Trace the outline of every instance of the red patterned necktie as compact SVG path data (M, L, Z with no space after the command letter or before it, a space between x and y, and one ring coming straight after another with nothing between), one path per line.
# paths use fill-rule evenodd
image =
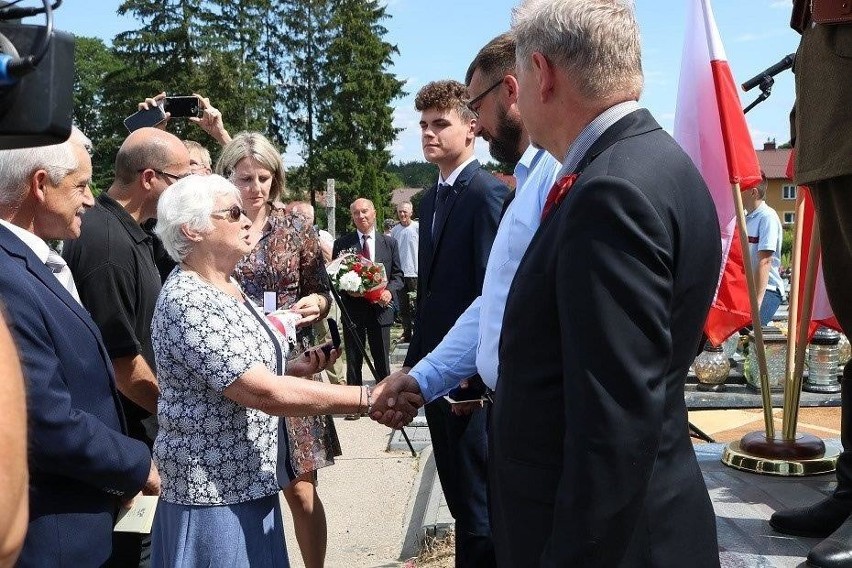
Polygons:
M558 205L565 198L578 176L575 172L562 177L554 183L548 194L541 216L542 221L547 218L552 209Z
M371 260L370 249L368 239L370 238L369 235L363 235L362 239L361 256L368 260Z

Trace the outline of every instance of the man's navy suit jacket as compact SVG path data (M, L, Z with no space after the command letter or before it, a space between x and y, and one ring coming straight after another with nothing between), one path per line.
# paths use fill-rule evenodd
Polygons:
M417 308L414 334L406 356L405 366L413 366L437 346L458 318L481 293L487 262L496 233L503 204L508 192L508 188L482 168L475 159L461 171L452 187L444 205L447 211L442 217L445 221L433 230L437 185L429 189L421 200L419 220L419 262Z
M499 381L489 429L489 483L494 541L500 566L598 566L615 567L666 566L718 567L719 561L714 512L689 438L684 388L688 368L694 358L719 275L721 257L720 234L715 209L706 185L690 159L646 110L636 110L606 130L580 162L581 173L567 196L543 221L526 252L509 290L499 348Z
M30 488L29 526L19 566L101 566L111 554L112 530L120 499L132 496L142 488L149 474L151 455L145 444L127 437L122 410L114 382L113 370L98 329L88 314L25 243L5 227L0 226L0 292L19 353L27 387Z

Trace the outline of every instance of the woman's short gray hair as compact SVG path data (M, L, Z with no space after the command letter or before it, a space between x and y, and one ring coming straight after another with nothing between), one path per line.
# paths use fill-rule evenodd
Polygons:
M72 126L72 131L68 140L60 144L40 147L0 150L0 206L5 208L16 207L20 204L29 185L29 179L37 170L44 170L52 184L58 184L72 171L81 166L73 150L73 145L79 145L90 151L91 141L78 129Z
M203 233L207 233L213 229L211 217L217 198L223 196L233 196L238 203L242 203L239 190L228 180L216 174L207 176L191 175L179 180L167 188L158 200L156 232L169 256L176 262L182 262L191 251L193 242L188 239L182 228Z
M583 95L594 100L606 99L613 95L628 93L637 100L642 90L641 43L632 0L525 0L513 9L511 32L515 35L517 65L526 69L533 52L541 52L553 65L572 71L572 77Z

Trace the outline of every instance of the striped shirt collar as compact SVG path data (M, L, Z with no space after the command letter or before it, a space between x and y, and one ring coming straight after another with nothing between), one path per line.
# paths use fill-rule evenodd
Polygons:
M593 145L605 131L625 116L641 108L637 101L630 100L614 105L599 115L588 124L570 146L563 162L563 166L558 175L557 179L567 174L574 172L582 159Z

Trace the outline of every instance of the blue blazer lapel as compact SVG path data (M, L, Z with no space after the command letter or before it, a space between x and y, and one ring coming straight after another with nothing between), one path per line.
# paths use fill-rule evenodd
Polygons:
M60 300L73 311L90 330L100 338L100 333L89 314L60 283L47 266L39 260L28 246L10 231L4 227L0 226L0 246L12 257L17 259L25 266L26 270L45 286Z
M467 187L480 170L480 166L479 161L475 160L464 168L455 181L445 204L444 203L445 211L440 220L439 218L434 233L434 250L437 251L439 245L443 234L443 230L459 197ZM432 200L433 205L437 197L437 186L436 188L436 196ZM436 255L433 254L433 262Z

